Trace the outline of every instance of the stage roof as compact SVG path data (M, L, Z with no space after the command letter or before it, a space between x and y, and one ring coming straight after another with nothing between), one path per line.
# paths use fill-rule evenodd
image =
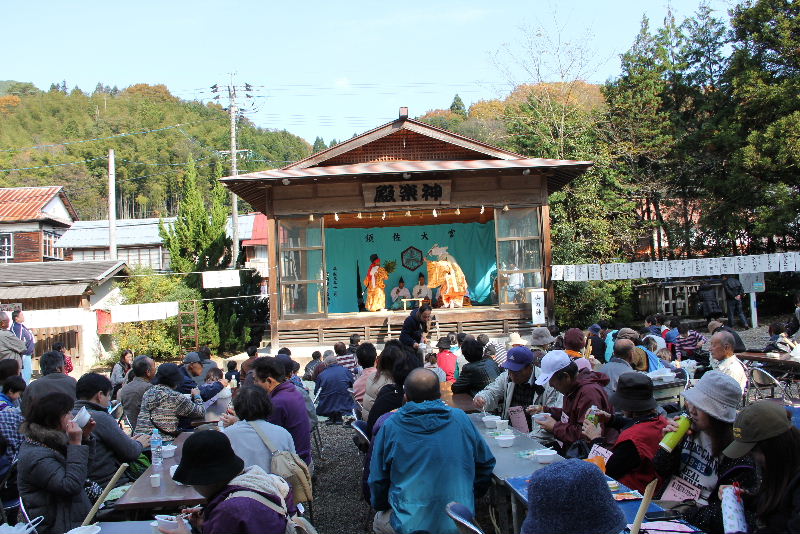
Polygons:
M301 169L276 169L245 174L221 179L226 186L253 206L257 206L263 203L263 195L262 184L276 182L286 185L311 181L336 180L364 177L398 178L405 174L409 174L414 177L452 173L478 172L507 174L511 171L535 170L546 174L548 192L552 193L561 189L572 180L585 172L594 164L590 161L578 161L535 158L531 159L497 160L423 161L394 161L335 166L310 167Z

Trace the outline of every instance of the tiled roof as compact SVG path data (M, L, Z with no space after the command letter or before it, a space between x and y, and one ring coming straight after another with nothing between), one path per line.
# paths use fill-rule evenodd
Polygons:
M46 205L57 195L61 195L65 206L75 220L77 215L63 193L61 186L48 186L44 187L30 187L0 188L0 222L14 222L48 220L53 217L43 212Z

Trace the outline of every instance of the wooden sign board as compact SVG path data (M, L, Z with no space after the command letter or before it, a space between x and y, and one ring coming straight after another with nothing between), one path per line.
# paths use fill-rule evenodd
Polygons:
M368 183L361 184L365 207L385 207L389 209L397 209L409 206L430 206L449 205L451 194L451 182L447 180L413 181Z

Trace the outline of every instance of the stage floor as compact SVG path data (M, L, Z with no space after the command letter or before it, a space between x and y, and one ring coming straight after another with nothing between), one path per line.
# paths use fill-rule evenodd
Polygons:
M293 343L329 343L333 341L348 341L350 334L361 334L362 340L383 343L388 339L398 337L403 322L412 310L388 310L375 312L355 312L330 314L326 317L289 319L278 320L278 332L273 334L273 341L277 336L277 343L289 345ZM457 309L438 308L433 310L432 319L432 333L437 336L452 332L466 332L473 335L484 333L488 335L502 335L514 332L531 332L530 308L510 309L502 309L496 306L471 306Z

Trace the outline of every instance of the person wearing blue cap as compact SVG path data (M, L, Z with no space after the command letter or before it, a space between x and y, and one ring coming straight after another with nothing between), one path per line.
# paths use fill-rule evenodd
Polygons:
M473 401L477 408L486 411L496 411L502 404L501 413L503 419L508 419L509 408L517 406L526 407L532 404L541 404L555 406L561 406L563 396L548 384L536 385L535 381L541 374L541 369L535 365L536 359L534 352L524 346L515 346L508 351L506 360L500 367L505 370L492 382L474 396ZM539 437L552 439L552 436L542 435Z
M528 512L521 528L521 534L617 534L626 527L626 519L609 490L604 476L598 467L593 464L577 459L569 459L551 464L533 473L530 478L528 489ZM580 511L576 511L576 503L580 503Z

